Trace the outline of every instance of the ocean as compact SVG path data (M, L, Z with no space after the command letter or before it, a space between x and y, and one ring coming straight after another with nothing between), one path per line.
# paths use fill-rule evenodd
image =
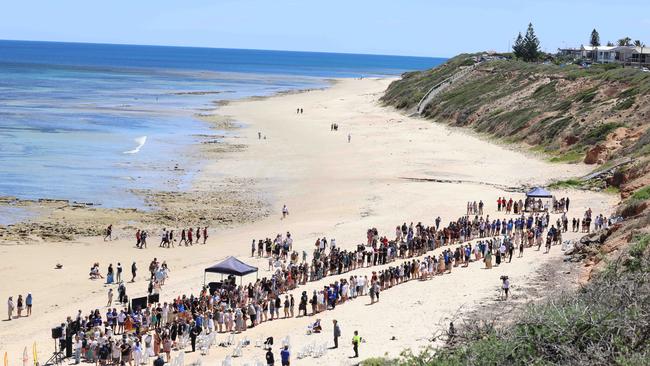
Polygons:
M203 136L219 133L195 117L197 113L208 113L218 106L215 102L255 96L265 96L285 91L326 87L328 78L392 76L408 71L430 68L445 61L438 58L251 50L44 42L0 41L0 183L0 196L13 196L24 199L50 198L92 203L106 207L127 207L146 208L140 197L132 193L132 189L179 189L190 182L195 171L184 164L184 153ZM177 165L184 168L181 174L171 168Z

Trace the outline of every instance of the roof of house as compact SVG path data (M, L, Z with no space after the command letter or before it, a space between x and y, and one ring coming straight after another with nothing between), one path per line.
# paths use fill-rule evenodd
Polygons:
M645 54L650 54L650 47L646 46L644 47L633 47L634 51L638 53Z
M613 46L588 46L582 45L581 48L582 50L589 51L595 51L593 50L602 51L610 51L615 48L617 47Z
M650 47L646 47L626 46L617 46L612 49L614 51L629 51L634 53L645 54L650 54Z

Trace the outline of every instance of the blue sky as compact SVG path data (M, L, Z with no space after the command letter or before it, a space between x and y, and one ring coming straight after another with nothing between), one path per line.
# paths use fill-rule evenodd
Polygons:
M411 0L323 0L319 1L303 0L88 0L0 0L0 39L34 40L243 48L430 56L452 56L460 52L492 49L506 51L519 30L524 31L529 21L533 23L544 50L551 51L564 46L576 46L587 42L592 28L598 28L603 43L627 36L650 44L650 0L591 0L483 1L475 0L437 1Z

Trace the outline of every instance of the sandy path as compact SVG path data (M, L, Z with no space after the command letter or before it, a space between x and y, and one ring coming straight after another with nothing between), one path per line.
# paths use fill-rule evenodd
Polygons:
M128 275L131 262L136 260L143 276L152 257L167 261L173 271L162 295L163 300L199 288L203 280L202 268L228 255L237 255L263 269L267 267L265 260L247 259L251 239L292 231L295 249L310 251L317 236L335 237L339 246L351 248L364 239L366 228L377 227L381 233L393 235L395 225L407 221L431 223L438 214L446 222L463 214L467 200L483 199L494 218L496 196L519 197L488 185L417 182L401 179L405 177L452 179L508 185L543 183L551 179L580 175L590 170L587 166L549 164L431 122L409 118L378 105L377 101L389 80L341 80L327 90L287 95L262 100L235 102L218 111L248 125L232 140L249 145L246 150L206 165L195 185L209 188L216 181L229 177L253 179L259 192L274 208L274 215L257 223L213 232L208 245L181 249L159 249L154 234L146 251L133 248L132 233L117 233L123 238L106 244L99 238L83 238L74 242L1 246L0 292L5 300L9 294L32 292L35 298L34 317L0 323L0 350L9 350L11 363L18 362L24 348L36 340L42 359L51 352L50 328L81 308L85 312L105 305L107 287L86 277L92 262L99 261L104 271L108 263L121 261ZM362 356L397 355L403 348L424 345L440 320L457 311L461 305L473 306L493 297L500 273L509 273L515 287L547 259L560 254L556 251L549 256L527 250L525 258L491 271L482 270L477 265L425 282L413 281L385 292L380 303L367 307L368 298L356 300L322 316L325 334L303 337L308 319L293 319L267 323L245 334L250 339L271 335L278 339L290 335L295 351L307 343L329 341L333 316L340 321L343 331L341 351L319 360L309 359L294 364L346 364L351 353L349 341L355 328L368 340L362 346ZM591 207L596 213L607 212L616 199L606 194L572 192L572 215L579 216L585 207ZM127 286L131 297L145 293L147 284L141 280ZM213 364L230 350L214 349L206 361ZM243 362L263 357L259 349L246 349ZM288 220L279 220L282 204L287 204L291 212ZM329 283L328 279L304 287L308 292ZM329 132L332 121L339 124L339 132ZM52 269L57 261L65 265L63 270ZM305 114L295 115L296 107L303 107ZM257 140L259 130L267 139ZM369 274L370 270L364 269L357 274ZM352 137L351 143L346 142L348 132Z

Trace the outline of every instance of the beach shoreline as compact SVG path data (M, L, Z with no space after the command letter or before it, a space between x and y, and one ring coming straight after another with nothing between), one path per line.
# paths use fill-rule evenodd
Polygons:
M7 212L6 222L0 222L0 243L41 241L73 240L77 238L103 235L107 225L122 224L130 228L136 226L147 229L180 224L191 225L197 222L212 227L219 227L253 222L268 216L268 204L260 199L255 199L254 182L242 180L213 179L214 185L209 192L197 190L192 176L190 184L173 190L153 189L128 189L128 193L133 193L142 200L144 207L104 207L100 204L61 198L41 197L33 199L25 199L12 196L0 196L0 208ZM339 78L323 78L328 85L322 88L287 89L268 95L256 95L234 100L217 99L212 102L216 107L199 110L192 115L215 133L195 136L199 139L185 148L186 165L203 166L219 159L227 158L246 148L245 144L238 143L239 131L247 127L229 117L219 113L219 108L235 102L247 102L326 89L336 84ZM202 205L212 205L220 214L202 212L198 213L178 212L181 204L202 199ZM253 216L237 210L241 202L262 212ZM177 165L171 170L182 175L184 168ZM223 196L218 192L228 192L228 197ZM97 221L98 211L102 220ZM233 205L233 198L238 202ZM175 211L171 216L169 211Z
M222 198L231 199L231 205L255 220L211 229L207 245L169 249L158 247L159 231L152 231L151 247L143 250L134 248L135 225L117 229L118 239L105 243L99 235L27 245L0 245L0 253L11 266L0 269L0 275L14 280L2 282L0 293L34 293L37 305L33 317L18 319L0 329L1 348L16 356L34 340L45 358L50 348L49 329L79 309L85 312L105 305L107 286L87 278L88 266L99 261L103 272L109 263L137 261L143 272L153 256L166 261L173 271L162 292L161 300L199 291L203 281L202 269L231 254L259 268L261 277L270 276L266 258L250 258L250 241L291 231L295 250L310 253L317 237L335 238L339 247L351 249L365 240L366 229L376 227L381 235L393 237L396 224L422 221L428 225L439 215L445 224L465 214L466 201L484 200L487 214L494 218L506 215L495 210L496 197L522 197L521 193L504 191L497 186L461 182L489 182L501 186L542 185L552 180L577 176L590 170L589 166L550 164L427 120L408 117L377 102L390 79L342 79L327 89L233 102L219 107L215 116L245 125L224 140L247 147L224 152L202 168L192 187L203 194L216 190L219 182L233 182L231 190L226 189ZM479 262L428 281L413 281L386 291L380 302L368 307L364 299L319 315L327 327L335 317L342 325L344 350L318 361L313 359L295 360L294 364L326 363L345 364L350 353L347 340L356 328L367 341L362 346L362 357L397 355L402 349L424 347L440 322L464 305L475 308L494 296L500 274L509 274L517 287L531 283L534 271L562 257L558 247L548 255L529 249L524 257L487 272ZM304 336L306 325L312 318L291 318L256 327L241 335L253 339L271 334L278 340L290 335L295 350L312 341L328 342L330 329L319 335ZM596 213L610 214L617 198L603 193L559 189L553 194L572 197L571 216L579 217L589 207ZM201 195L189 202L182 197L171 210L181 216L201 203ZM295 290L294 295L328 285L334 278L326 278ZM264 202L262 207L237 199L236 192L244 186L253 187L247 192L253 202ZM127 285L132 298L146 291L146 280ZM247 348L241 362L264 357L260 349ZM203 360L212 363L232 350L218 348ZM286 204L291 214L282 221L281 208ZM372 267L354 272L364 276L377 269ZM331 123L339 124L339 131L330 130ZM64 210L60 217L71 215L74 210ZM63 264L63 270L53 269L56 262ZM577 239L577 232L566 236ZM201 357L193 353L188 359ZM32 258L26 267L25 258Z

